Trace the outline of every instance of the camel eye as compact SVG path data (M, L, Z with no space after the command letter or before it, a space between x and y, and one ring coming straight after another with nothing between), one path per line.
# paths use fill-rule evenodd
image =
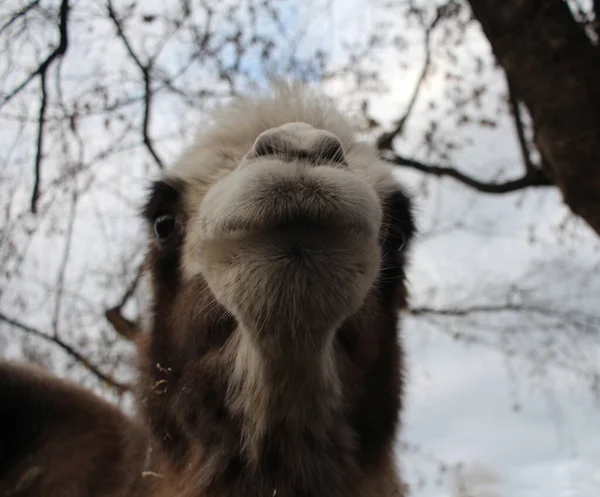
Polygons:
M164 214L157 217L154 223L154 229L157 236L160 242L164 242L168 240L175 230L176 224L175 216L171 214Z

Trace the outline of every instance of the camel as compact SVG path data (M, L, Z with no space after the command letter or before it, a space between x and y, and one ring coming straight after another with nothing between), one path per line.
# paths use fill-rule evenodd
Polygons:
M141 353L140 409L151 431L154 446L167 457L163 476L165 496L192 497L342 497L403 496L405 492L393 451L402 403L403 375L402 352L397 330L398 310L406 304L405 263L408 246L415 230L409 198L373 148L359 141L351 124L328 99L301 85L278 83L269 95L239 97L216 111L192 146L151 188L143 214L148 223L149 243L148 262L153 298L148 336Z
M271 93L237 97L214 112L191 147L151 186L143 211L148 237L147 267L152 295L146 330L139 339L138 417L131 418L79 387L27 368L0 364L0 436L9 441L0 447L0 495L110 497L402 497L406 495L394 449L400 422L404 381L403 355L398 328L398 310L406 305L405 264L415 230L410 199L394 177L392 167L380 159L374 148L359 141L350 121L324 96L299 84L275 83Z
M37 367L0 360L0 497L131 497L144 494L135 492L141 488L142 476L147 457L148 435L143 425L126 416L116 407L74 383L60 379Z

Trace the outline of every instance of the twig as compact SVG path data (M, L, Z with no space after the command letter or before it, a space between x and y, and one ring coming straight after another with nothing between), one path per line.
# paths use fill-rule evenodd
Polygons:
M425 31L424 50L425 48L425 59L421 73L414 88L413 93L403 116L398 120L395 128L389 132L383 133L377 140L376 145L379 150L393 150L392 143L395 137L401 134L418 98L420 92L429 70L431 63L431 34L443 16L444 10L438 9L436 16L433 20L427 27Z
M153 98L153 94L151 86L151 78L152 62L144 64L135 52L128 39L113 7L112 0L108 0L107 4L108 14L115 25L118 37L121 39L127 51L134 62L141 71L144 83L144 112L142 124L142 136L143 142L147 149L159 168L164 170L164 164L162 160L158 155L155 149L152 141L149 135L149 129L151 114L151 109Z
M524 126L522 121L519 102L515 92L514 86L512 84L507 74L506 77L509 100L514 120L518 138L526 173L530 172L536 168L532 162L531 159L524 131Z
M30 3L14 14L5 24L0 27L0 35L7 29L15 22L22 17L23 17L31 10L37 6L40 2L40 0L35 0Z
M164 169L164 164L162 160L158 155L150 138L149 133L150 116L152 100L151 82L149 70L143 70L144 84L144 112L142 130L143 142L151 155L160 169Z
M145 264L141 263L137 270L134 278L126 289L122 297L118 307L123 307L134 294L140 282L142 277L144 274Z
M521 178L501 183L488 183L477 180L451 167L426 164L413 159L409 159L389 152L383 155L384 159L393 164L412 168L428 174L441 177L446 176L450 177L480 192L494 194L502 194L512 192L530 187L540 187L551 186L552 184L543 171L535 169L527 173Z
M59 16L59 33L60 37L58 45L40 65L37 69L28 76L15 88L6 96L0 104L0 109L5 105L29 84L36 76L40 76L46 72L48 68L57 57L62 56L66 53L68 46L68 21L70 9L69 4L69 0L63 0L60 7Z
M419 307L413 307L409 309L409 314L416 316L427 315L449 316L462 317L474 314L480 314L500 312L511 312L526 311L539 313L540 312L545 312L548 310L535 307L526 307L508 303L506 304L472 305L474 306L460 307L438 308L425 306Z
M78 196L76 187L72 195L72 196L66 235L65 240L65 246L59 269L56 287L55 303L52 324L52 328L54 337L58 337L59 333L59 326L62 301L64 290L64 279L69 259L72 244L73 234L73 229L75 221Z
M144 265L143 263L139 266L134 278L126 289L119 303L114 307L106 310L105 315L106 318L111 324L117 333L128 340L132 340L141 333L141 329L137 323L131 321L123 316L122 309L133 295L135 292L144 273Z
M106 384L115 388L120 392L125 392L131 390L131 386L120 382L112 378L101 371L80 353L74 348L57 337L51 336L21 322L0 313L0 320L15 328L49 342L57 346L85 367L89 371Z
M43 154L43 143L45 127L47 103L47 73L48 69L54 60L62 56L66 53L68 46L68 18L70 9L68 0L63 0L60 7L59 16L59 29L60 39L58 45L34 72L30 74L27 78L5 97L0 104L0 109L29 84L36 76L40 76L40 92L41 96L40 105L38 116L38 129L36 143L36 151L34 163L34 182L32 191L30 209L33 214L37 213L37 204L39 196L41 177L41 166ZM35 1L27 8L23 9L24 12L35 5Z
M461 307L443 307L439 308L424 306L412 307L408 309L408 313L414 316L434 315L448 317L464 317L479 314L506 313L513 313L517 312L524 313L535 314L555 319L568 320L574 320L581 319L584 314L575 312L559 311L549 306L528 303L518 304L507 302L496 304L478 304ZM592 319L600 324L600 318L593 315Z
M30 211L35 214L37 213L37 204L39 197L39 190L41 178L41 166L43 150L43 143L47 104L46 71L47 67L40 72L40 87L41 97L38 121L38 130L36 148L36 152L34 164L34 183L31 198Z
M119 335L128 340L134 340L141 332L140 326L124 317L119 306L107 310L104 315L114 329Z

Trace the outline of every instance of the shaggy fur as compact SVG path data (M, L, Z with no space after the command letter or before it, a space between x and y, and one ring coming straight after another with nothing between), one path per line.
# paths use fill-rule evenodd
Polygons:
M277 85L271 96L239 98L216 113L197 141L165 176L153 186L144 213L150 228L149 270L152 276L154 301L140 384L140 404L153 434L153 444L167 455L161 495L184 497L347 497L400 496L404 494L392 451L401 406L402 358L396 328L398 307L405 304L404 257L414 230L409 200L393 179L390 167L381 161L373 149L357 141L352 127L329 101L299 86Z
M142 473L146 458L147 434L141 427L112 406L76 385L59 379L33 367L0 362L0 497L129 497L145 495Z

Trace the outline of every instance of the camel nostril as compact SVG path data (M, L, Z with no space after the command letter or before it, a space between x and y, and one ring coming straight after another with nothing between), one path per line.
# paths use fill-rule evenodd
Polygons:
M318 142L318 143L313 149L313 153L318 159L318 163L326 163L331 162L342 165L348 166L342 144L339 139L333 136L327 136Z
M247 155L248 159L273 157L288 162L300 161L304 163L308 162L314 166L329 165L348 167L348 165L341 141L332 133L322 130L316 130L311 126L301 123L294 123L265 131L257 137L250 151ZM295 132L291 133L290 126L294 127Z
M255 142L250 153L251 157L257 157L273 155L280 153L284 153L286 150L285 144L272 133L264 133L258 137Z

